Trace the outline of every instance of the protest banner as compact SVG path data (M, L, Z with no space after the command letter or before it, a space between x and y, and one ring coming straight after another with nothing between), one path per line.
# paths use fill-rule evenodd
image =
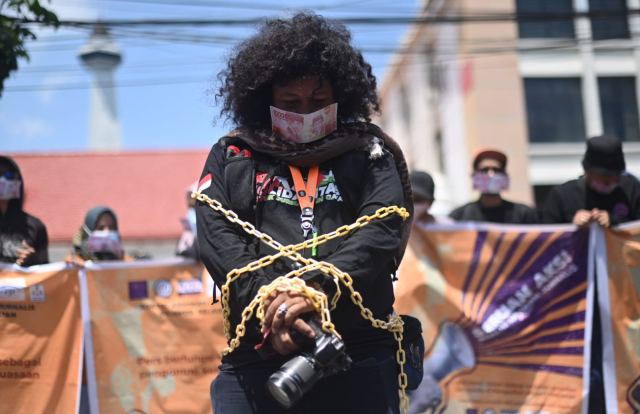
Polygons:
M213 284L201 265L184 259L169 260L89 264L81 275L84 308L89 309L85 322L90 405L92 414L211 414L209 387L216 374L221 357L220 352L226 346L220 305L212 306Z
M0 265L0 414L69 414L78 412L80 391L82 351L82 329L78 270L59 263L28 268L22 268L16 265Z
M625 414L634 414L640 412L640 223L634 222L609 231L600 229L597 233L597 246L598 252L596 262L597 286L601 320L603 347L603 371L607 412Z
M574 231L572 226L498 226L478 225L431 226L414 228L408 251L399 270L395 306L397 313L413 315L421 320L426 347L424 380L419 389L421 404L439 413L481 414L486 413L542 413L575 414L587 412L583 400L588 391L588 378L583 378L583 372L588 372L590 327L591 307L587 307L587 297L593 293L588 280L592 279L594 242L588 228Z

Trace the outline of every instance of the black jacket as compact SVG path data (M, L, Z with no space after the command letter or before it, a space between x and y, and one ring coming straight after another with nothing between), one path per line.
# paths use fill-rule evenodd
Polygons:
M534 209L523 204L511 202L505 199L500 206L487 208L482 206L479 200L467 204L451 212L450 217L457 221L470 221L489 222L505 224L536 224L537 220L537 215Z
M48 263L48 238L46 229L42 222L35 217L24 212L22 208L24 196L24 178L20 175L22 180L21 195L21 199L13 199L9 201L8 209L5 214L0 213L0 262L9 263L15 263L18 250L24 249L23 241L35 249L35 253L29 256L22 266L29 266ZM12 165L17 172L20 172L17 164L10 158L0 156L0 161L6 162Z
M257 228L284 245L296 244L304 241L300 223L300 210L288 167L275 159L248 149L251 153L249 158L244 151L239 156L225 157L224 150L218 142L211 150L202 175L201 188L210 176L212 184L201 192L221 202L224 207L234 209L242 218L255 224ZM316 227L321 235L356 221L361 216L371 214L381 207L397 205L402 207L403 197L400 180L393 159L387 154L375 161L368 160L368 153L353 150L320 165L317 199L314 210ZM375 318L385 320L392 311L394 297L391 278L393 259L401 244L402 220L399 215L391 215L384 219L378 219L344 237L332 240L318 247L318 258L333 264L353 278L355 290L362 294L364 305L372 311ZM238 224L233 224L201 201L196 208L200 253L201 259L217 284L224 285L227 273L276 251L244 233ZM341 285L342 295L335 310L331 312L332 320L351 353L382 344L396 344L391 333L371 326L360 314L359 310L352 302L347 288ZM233 338L242 312L262 287L292 270L292 260L280 259L271 266L242 276L231 285L230 318ZM262 340L257 319L254 315L238 350L223 358L224 363L236 364L260 360L253 347ZM308 272L302 279L318 282L330 298L336 289L333 278L318 272ZM303 254L309 258L311 253L308 248Z
M623 175L619 185L612 193L605 195L597 193L588 186L584 177L564 183L553 188L547 200L543 216L544 223L552 224L559 223L571 223L578 210L589 210L596 209L608 211L611 225L615 225L640 219L640 185L633 176Z

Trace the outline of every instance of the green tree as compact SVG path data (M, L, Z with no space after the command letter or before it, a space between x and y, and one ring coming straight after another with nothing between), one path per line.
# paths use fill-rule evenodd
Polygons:
M29 61L29 56L25 47L25 40L35 40L36 36L30 29L25 26L25 21L34 22L50 26L59 27L59 21L57 17L54 13L42 6L38 0L0 0L0 98L4 87L4 82L10 75L14 71L18 70L18 59L23 58Z

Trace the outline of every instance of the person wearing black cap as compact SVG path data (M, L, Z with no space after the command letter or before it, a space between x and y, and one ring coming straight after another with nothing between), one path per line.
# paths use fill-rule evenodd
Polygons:
M594 221L605 227L630 221L640 219L640 186L633 176L624 174L626 166L620 140L616 136L604 136L593 137L587 141L587 149L582 163L585 172L583 176L558 186L551 191L545 207L543 219L545 223L553 224L570 223L583 227ZM602 369L602 332L599 312L593 312L590 384L588 407L589 414L606 414ZM598 291L596 282L594 303L598 303Z
M435 217L429 214L429 210L434 200L434 196L435 186L433 178L427 173L422 171L412 171L410 174L410 178L413 196L415 221L413 223L432 223L436 221Z
M631 175L624 174L626 166L621 142L616 136L604 135L588 139L587 148L582 164L584 169L584 176L558 186L551 191L546 204L543 217L544 222L549 224L562 223L572 223L579 226L586 226L595 221L604 227L640 219L640 187L635 179Z
M510 224L534 224L538 221L535 210L523 204L512 202L502 198L500 193L509 188L509 177L506 171L507 157L503 152L493 149L483 149L478 152L474 159L473 167L474 171L472 176L474 189L478 190L481 194L478 200L467 204L455 210L450 214L451 218L457 221L477 221Z
M24 181L17 165L10 157L0 156L0 263L14 263L24 267L48 263L48 238L46 228L39 219L23 211L24 189Z

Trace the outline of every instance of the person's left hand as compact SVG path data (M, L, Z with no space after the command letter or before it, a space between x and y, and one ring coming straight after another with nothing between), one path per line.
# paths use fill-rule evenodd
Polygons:
M278 333L273 332L269 335L269 339L272 347L274 350L282 355L286 355L290 354L298 349L298 345L292 340L291 335L291 329L285 326L280 329Z
M21 266L24 264L29 257L30 256L35 253L35 249L27 244L23 239L22 244L24 248L22 249L17 250L17 258L15 263Z
M312 338L315 336L308 324L298 317L302 314L316 310L310 299L296 292L281 292L275 291L269 296L265 302L265 317L262 325L267 329L271 327L272 334L277 334L282 325L298 330L307 337ZM288 308L285 314L278 313L278 307L284 303Z
M593 210L592 211L593 219L601 226L607 229L610 225L610 217L608 212L604 210L601 210L595 209Z
M85 266L85 260L78 256L74 255L72 258L68 259L65 260L66 263L76 266L80 268L84 268Z

